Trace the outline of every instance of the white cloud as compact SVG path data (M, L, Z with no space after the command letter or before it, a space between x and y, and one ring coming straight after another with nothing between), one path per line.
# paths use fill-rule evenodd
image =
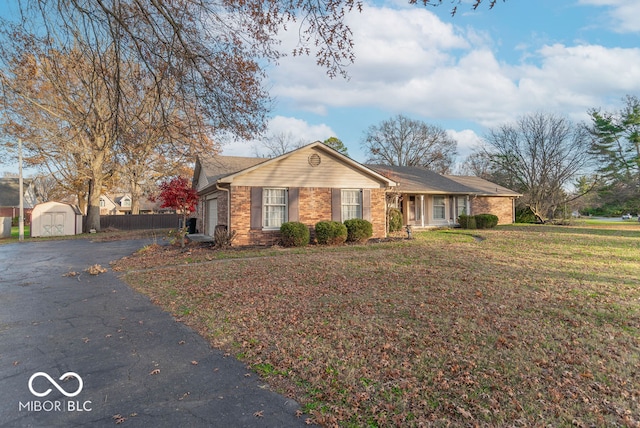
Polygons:
M567 115L573 119L585 119L588 108L601 107L603 100L612 99L620 100L625 94L640 92L640 48L611 48L585 43L579 45L547 44L535 51L525 51L517 65L498 60L486 33L460 28L444 23L434 14L427 10L378 8L369 6L363 13L349 15L349 23L354 33L356 61L348 70L351 80L329 79L313 58L285 58L272 74L272 93L278 97L293 99L298 109L325 115L333 107L374 108L394 114L399 113L422 116L428 121L465 120L488 128L535 111L548 111ZM608 5L618 11L628 8L640 8L640 2L617 0L582 0L583 3Z
M579 4L607 7L610 9L607 14L608 14L611 20L611 30L616 32L625 33L629 33L640 32L640 21L638 18L640 15L640 3L636 0L580 0Z
M482 145L482 141L481 137L477 135L475 131L467 129L461 131L451 130L447 130L447 134L457 142L457 146L458 158L464 160L469 154Z
M276 116L269 121L265 135L276 135L281 134L295 136L296 141L300 140L306 144L308 144L318 140L323 141L332 136L336 135L334 131L328 126L324 124L312 125L301 119L289 117ZM250 141L242 140L227 140L222 143L222 155L229 156L255 156L261 145L260 139Z

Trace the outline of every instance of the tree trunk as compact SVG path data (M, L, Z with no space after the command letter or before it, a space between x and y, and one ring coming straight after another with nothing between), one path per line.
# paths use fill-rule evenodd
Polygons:
M141 189L139 184L135 180L131 180L130 186L131 192L131 215L138 215L140 212L140 207Z
M83 191L79 191L76 196L77 198L77 204L80 211L83 215L87 215L87 193Z
M100 199L102 191L104 178L103 173L104 161L105 155L103 151L98 151L95 155L92 161L91 170L92 179L90 181L89 186L88 201L87 220L85 224L85 233L89 233L91 230L100 231Z

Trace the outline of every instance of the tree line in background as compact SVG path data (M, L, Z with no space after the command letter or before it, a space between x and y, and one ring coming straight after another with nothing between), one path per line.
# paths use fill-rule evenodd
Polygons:
M2 148L15 149L15 139L23 139L27 166L39 167L68 192L76 195L78 202L87 213L86 229L100 230L99 217L100 194L118 184L132 195L132 211L136 211L141 195L161 177L180 175L182 166L191 163L196 152L219 150L215 142L219 136L252 139L263 133L271 99L263 88L264 64L275 63L285 53L279 50L280 32L290 25L299 25L299 40L291 55L313 55L329 76L347 75L346 67L354 61L352 33L345 20L347 13L361 10L366 5L358 0L303 2L288 0L176 0L159 2L155 0L111 0L96 2L73 0L19 0L20 16L0 18L0 125L4 138ZM410 5L438 6L442 0L409 0ZM477 8L483 0L476 0L471 7ZM488 1L490 9L496 1Z
M77 0L21 0L19 18L1 19L0 32L0 126L11 144L19 137L24 141L26 164L39 167L87 208L86 228L99 230L99 199L104 190L119 186L132 195L134 213L142 195L165 177L185 174L196 153L219 151L218 135L250 139L262 135L271 99L263 88L264 62L275 62L285 53L278 51L279 33L289 22L300 24L300 39L292 55L313 55L330 76L346 75L346 66L354 60L352 35L345 21L345 14L365 6L357 0L306 2L274 0L243 1L231 0L210 0L158 2L153 0L112 0L100 2L81 2ZM490 131L484 139L485 146L467 159L463 169L522 193L521 208L540 221L554 218L568 207L598 207L611 213L639 211L640 156L638 99L630 95L620 112L590 111L591 125L574 124L564 118L542 113L529 115ZM362 143L372 163L419 166L443 173L451 172L457 145L441 128L400 115L368 128ZM265 136L267 156L276 155L297 144L290 134ZM324 142L347 156L346 146L334 136ZM435 7L443 1L408 1ZM475 0L471 6L476 9L483 1ZM487 1L491 9L496 1Z
M576 124L563 117L551 114L537 113L522 117L514 123L504 125L489 131L483 140L484 146L479 148L466 159L462 169L464 173L476 175L524 194L518 201L521 219L544 221L565 217L574 213L613 216L629 213L637 215L640 211L640 101L636 96L628 95L624 100L624 105L618 112L607 112L600 109L589 110L590 123Z

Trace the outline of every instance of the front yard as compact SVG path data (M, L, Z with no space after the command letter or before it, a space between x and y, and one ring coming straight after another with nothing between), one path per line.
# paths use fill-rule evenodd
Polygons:
M256 369L275 389L298 400L314 422L327 426L511 425L516 426L640 426L640 224L623 224L611 226L511 226L485 231L435 231L414 234L416 239L356 246L220 251L198 247L182 253L177 248L152 246L112 265L123 273L126 281L202 334L214 346L225 350Z

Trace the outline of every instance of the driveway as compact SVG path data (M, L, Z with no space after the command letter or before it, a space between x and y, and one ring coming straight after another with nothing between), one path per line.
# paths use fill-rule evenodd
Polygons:
M210 347L206 341L123 283L109 268L109 262L130 254L151 241L137 240L96 243L82 239L18 243L0 246L0 426L15 427L95 426L166 427L286 427L305 426L305 417L296 417L297 403L273 392L240 362ZM95 263L107 268L107 272L95 276L83 271ZM70 372L63 381L58 378ZM70 271L80 275L69 276Z

